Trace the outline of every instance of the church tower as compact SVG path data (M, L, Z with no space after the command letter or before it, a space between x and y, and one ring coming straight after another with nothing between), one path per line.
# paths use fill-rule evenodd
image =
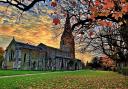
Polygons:
M73 59L75 59L75 48L74 37L72 33L71 25L70 20L69 13L67 13L67 15L64 27L64 31L61 37L60 45L60 49L64 51L70 52L72 60Z

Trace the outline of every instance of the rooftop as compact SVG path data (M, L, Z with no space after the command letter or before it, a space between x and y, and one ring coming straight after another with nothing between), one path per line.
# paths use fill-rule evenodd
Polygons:
M48 48L53 49L59 51L63 51L61 49L48 46L42 43L38 44L37 46L26 43L16 41L14 37L13 38L10 44L14 42L16 46L20 47L18 48L23 48L35 50L46 50ZM64 50L63 52L65 52Z

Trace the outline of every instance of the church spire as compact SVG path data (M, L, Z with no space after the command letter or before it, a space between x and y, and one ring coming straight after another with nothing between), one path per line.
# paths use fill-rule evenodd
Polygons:
M15 41L15 38L14 35L12 41L16 42Z
M67 11L67 15L65 23L64 30L65 31L69 33L72 33L71 26L69 13Z
M71 26L69 13L67 11L67 15L64 27L64 29L63 33L61 37L60 48L61 50L69 52L71 54L71 58L74 59L75 57L75 47L74 38L72 34Z

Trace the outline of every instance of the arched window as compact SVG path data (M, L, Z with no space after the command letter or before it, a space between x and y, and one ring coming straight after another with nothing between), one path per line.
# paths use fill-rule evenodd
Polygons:
M14 51L12 50L11 49L9 59L10 61L14 61Z
M24 63L26 60L26 52L24 55Z

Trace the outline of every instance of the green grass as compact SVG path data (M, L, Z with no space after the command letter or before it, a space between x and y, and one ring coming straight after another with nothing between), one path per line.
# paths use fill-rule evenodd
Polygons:
M21 70L23 71L19 70L0 70L0 76L7 76L16 75L29 74L42 73L44 72L42 71L27 71Z
M128 89L128 77L126 77L117 73L108 71L100 71L86 70L82 70L80 71L72 71L54 72L48 72L45 74L40 74L29 76L25 76L19 77L21 76L10 78L1 78L0 81L0 89Z

